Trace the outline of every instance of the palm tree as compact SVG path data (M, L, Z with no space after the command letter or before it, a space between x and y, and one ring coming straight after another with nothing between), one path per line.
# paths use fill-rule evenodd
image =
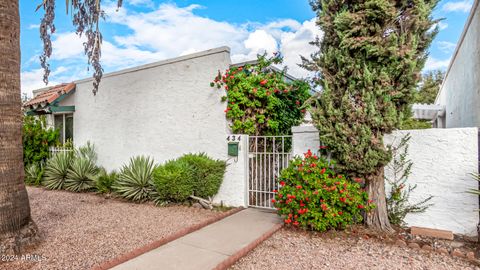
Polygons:
M22 121L20 87L20 22L18 4L18 0L9 0L0 2L0 49L2 53L0 60L0 253L5 252L10 253L17 248L15 244L21 238L34 239L30 236L36 232L36 228L31 219L29 202L27 192L23 181L24 177L22 137Z
M1 53L0 60L0 254L11 253L18 253L24 244L29 244L37 240L37 228L31 217L28 195L24 183L23 149L22 142L22 122L20 80L20 28L19 5L18 0L1 0L0 5L0 49ZM98 27L98 19L104 17L100 7L100 0L66 0L70 4L73 20L77 33L86 35L88 41L84 45L88 60L94 70L94 92L95 94L103 71L99 63L100 53L100 47L102 40ZM47 61L51 54L51 47L50 36L56 30L53 23L55 12L55 0L44 0L40 6L45 10L40 29L41 37L44 43L44 52L40 59L45 72L44 81L48 82L49 69ZM119 7L122 0L118 0Z

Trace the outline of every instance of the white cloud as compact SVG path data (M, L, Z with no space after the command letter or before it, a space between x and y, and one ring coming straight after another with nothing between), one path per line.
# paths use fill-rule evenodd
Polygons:
M423 71L438 70L438 69L443 70L444 70L448 67L450 62L450 58L448 59L443 60L437 59L433 57L429 57L427 60L424 68Z
M437 24L439 28L439 30L443 30L447 28L448 26L448 24L444 22L441 21L437 23Z
M101 62L106 71L112 71L222 46L227 46L231 48L233 63L237 62L256 59L256 54L266 52L270 54L276 51L280 51L284 57L284 64L288 66L291 74L297 77L309 76L308 72L297 66L301 62L300 55L307 56L319 49L309 44L317 36L321 36L321 32L315 24L315 19L302 22L291 19L275 20L264 24L247 22L243 24L236 24L212 19L194 14L195 10L204 7L197 5L191 5L184 7L179 7L174 4L162 4L150 10L141 12L135 12L126 7L117 10L115 3L111 3L106 6L107 19L103 27L118 25L126 30L127 34L111 36L104 36ZM85 39L78 36L73 32L54 33L52 40L53 53L50 61L53 67L60 65L65 68L57 68L51 75L51 85L60 82L66 82L90 76L87 70L87 62L84 54L83 43ZM43 70L35 69L25 70L22 74L22 91L45 86L42 81ZM148 1L133 1L133 4L148 3Z
M437 41L439 49L445 53L452 53L453 51L456 47L456 43L445 41Z
M151 0L128 0L130 1L125 1L130 5L135 6L139 6L154 7L154 2Z
M314 52L319 51L317 47L309 44L309 42L315 40L316 37L322 37L323 35L322 31L317 27L315 23L316 19L315 18L304 22L299 29L295 32L287 32L282 35L281 42L281 52L284 57L284 64L289 68L288 72L294 76L299 77L303 77L309 75L307 71L297 65L301 63L301 56L308 57Z
M40 25L41 24L30 24L28 27L28 29L39 29Z
M442 6L442 10L448 12L453 12L457 11L464 12L469 12L473 3L473 1L471 0L462 0L464 1L448 2Z
M246 49L250 50L250 54L254 55L264 53L265 51L269 54L273 54L274 52L278 51L278 46L277 42L273 36L264 30L257 30L250 34L249 34L248 38L243 42Z
M45 87L45 85L42 80L43 76L43 69L36 69L32 70L21 72L21 91L22 93L26 93L30 97L32 96L31 92L32 90L41 88Z
M123 25L132 30L132 34L114 37L115 42L121 46L141 48L150 50L157 53L159 57L167 58L186 54L221 46L229 46L232 50L232 61L237 62L256 59L256 54L265 52L270 53L280 50L284 56L285 64L289 66L293 75L300 77L308 75L306 71L297 66L300 62L300 55L308 55L317 49L308 43L321 34L313 19L302 23L292 19L277 20L266 24L252 23L247 23L240 25L214 20L196 15L192 11L202 7L198 5L192 5L185 7L179 7L173 4L162 4L155 10L150 12L136 13L123 8L116 13L114 6L105 9L109 15L107 20L112 23ZM108 51L104 49L104 54Z

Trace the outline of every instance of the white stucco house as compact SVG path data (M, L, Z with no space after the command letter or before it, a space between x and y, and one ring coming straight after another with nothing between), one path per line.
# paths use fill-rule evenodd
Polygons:
M475 0L468 18L447 70L445 77L435 101L431 109L432 118L434 127L443 128L474 127L480 127L480 13L479 0Z
M92 94L92 78L75 81L71 83L35 90L33 98L23 105L27 114L36 115L46 115L50 125L60 130L62 143L71 138L76 146L84 145L89 141L95 144L98 155L98 164L109 170L118 169L134 155L147 155L152 157L159 163L178 157L186 153L204 152L214 158L225 160L229 163L224 181L216 200L232 206L246 206L246 186L246 142L241 140L238 156L232 157L227 154L227 141L231 136L229 126L224 112L226 105L220 98L225 95L224 90L211 87L210 83L216 75L232 66L229 47L218 48L105 74L104 74L97 95ZM285 80L295 80L293 76L287 75ZM234 66L256 63L249 61Z

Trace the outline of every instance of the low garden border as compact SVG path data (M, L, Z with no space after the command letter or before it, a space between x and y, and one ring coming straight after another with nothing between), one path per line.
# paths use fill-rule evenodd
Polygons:
M183 229L171 235L136 249L112 259L92 268L92 270L106 270L114 267L150 251L166 244L184 236L225 218L229 216L239 212L246 208L240 207L239 208L235 208L225 212L218 216L211 218L200 223ZM256 244L258 245L261 241ZM274 233L272 232L270 235Z

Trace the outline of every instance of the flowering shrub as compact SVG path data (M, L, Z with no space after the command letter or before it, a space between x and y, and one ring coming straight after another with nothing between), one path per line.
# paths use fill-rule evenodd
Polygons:
M303 159L299 157L293 159L288 167L282 171L280 178L280 186L279 191L275 190L276 194L275 199L272 200L280 215L284 218L284 222L288 225L320 231L324 231L333 228L344 228L348 225L362 220L362 211L368 211L375 207L368 199L368 194L360 187L361 178L354 181L347 180L343 175L336 175L334 171L330 166L327 161L316 156L309 150L305 155Z
M240 133L252 135L264 135L289 134L291 127L300 124L304 116L305 111L302 107L303 103L309 98L309 84L303 81L297 81L289 82L285 80L286 71L276 71L272 69L272 65L282 63L282 58L278 53L272 58L267 59L265 55L258 55L258 64L252 65L248 65L227 69L223 74L219 72L211 84L211 87L224 88L226 92L226 96L222 97L222 101L227 101L227 106L225 110L227 119L232 120L231 128L234 133Z

